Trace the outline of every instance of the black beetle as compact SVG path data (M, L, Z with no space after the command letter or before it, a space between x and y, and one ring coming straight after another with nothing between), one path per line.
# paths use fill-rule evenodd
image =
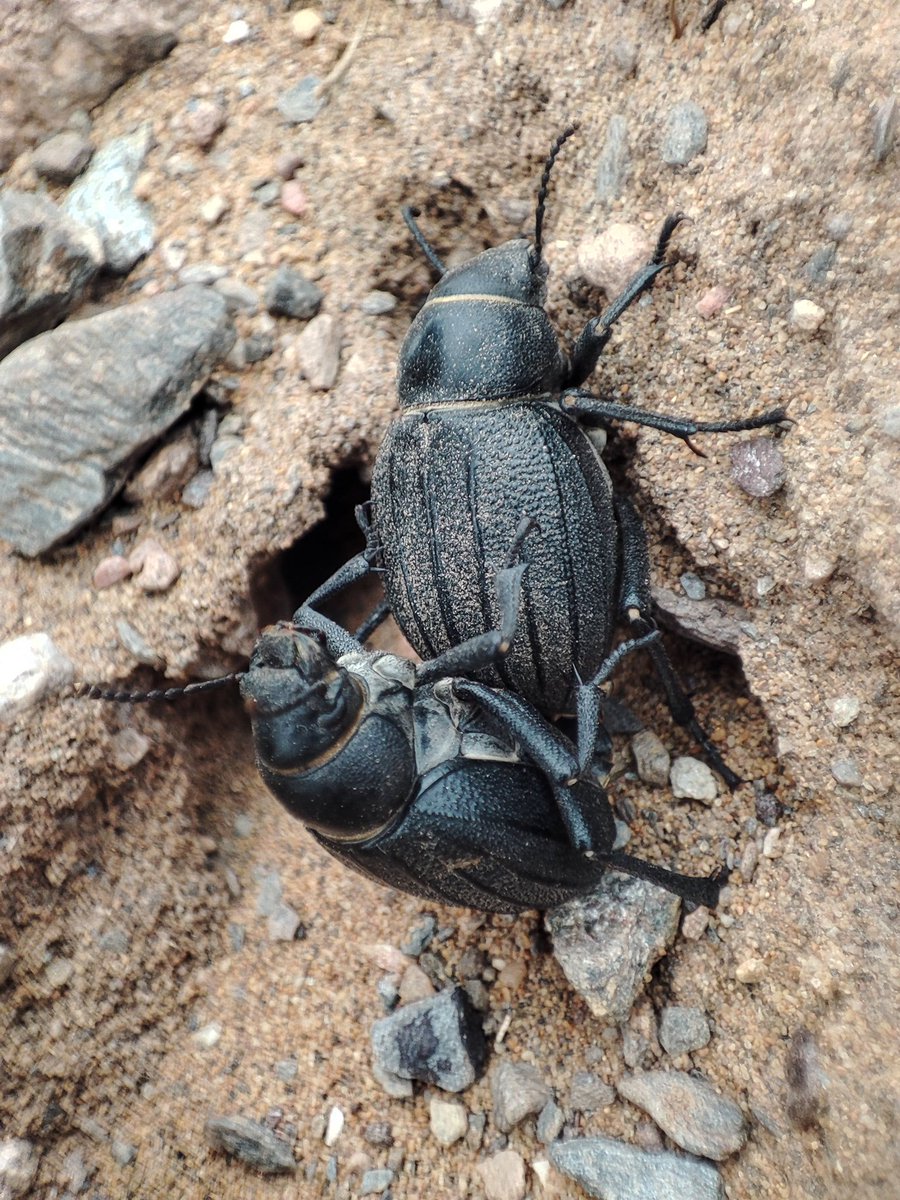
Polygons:
M604 789L597 781L582 779L572 743L518 695L455 676L460 665L473 670L503 658L512 640L524 566L502 569L495 583L503 625L419 667L395 655L368 651L340 627L311 609L300 609L293 623L268 628L260 637L240 688L252 720L258 768L270 791L309 828L319 843L343 863L385 884L439 902L504 913L550 908L594 888L607 868L642 877L694 903L714 906L725 875L701 878L677 874L614 850L615 825ZM607 659L593 683L601 685L624 654L659 637L655 631L636 641L623 643Z
M617 320L665 268L666 248L681 215L666 219L653 258L603 314L590 320L568 356L563 351L544 307L547 267L542 257L542 224L551 168L572 127L559 136L547 160L538 193L533 248L522 238L488 250L447 271L406 209L403 214L418 243L441 277L409 329L400 352L397 386L402 413L389 430L375 462L368 550L344 567L310 599L314 605L374 567L382 568L386 600L365 631L390 610L418 655L429 659L497 625L498 612L490 586L522 515L536 519L541 533L529 541L520 634L509 656L477 674L481 681L513 690L554 718L577 711L579 756L583 768L590 759L599 698L588 683L608 655L617 623L623 619L637 638L653 629L646 537L638 515L627 500L616 495L590 429L619 419L658 428L688 441L696 433L741 431L779 424L786 416L782 408L740 421L701 422L671 417L597 398L580 387L593 370ZM700 726L659 640L647 645L675 720L688 728L730 787L739 783Z

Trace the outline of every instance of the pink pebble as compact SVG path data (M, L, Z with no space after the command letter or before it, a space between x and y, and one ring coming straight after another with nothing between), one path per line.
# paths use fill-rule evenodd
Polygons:
M708 319L718 313L728 302L730 298L730 292L724 286L718 285L706 292L696 304L696 310L701 317Z
M281 205L284 210L295 216L302 216L306 211L308 204L306 193L301 183L297 180L292 180L285 181L281 190Z
M93 575L93 585L96 590L102 590L116 584L129 577L132 573L132 567L126 558L120 555L113 555L102 560L95 569Z
M144 591L153 593L167 590L179 577L181 568L173 557L154 539L146 539L136 547L127 561L136 576L136 582Z

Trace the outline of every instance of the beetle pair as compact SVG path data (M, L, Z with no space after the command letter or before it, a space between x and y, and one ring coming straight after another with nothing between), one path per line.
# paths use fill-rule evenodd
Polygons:
M735 422L693 422L602 400L582 388L621 315L666 268L665 254L681 216L667 218L651 260L603 314L588 322L569 356L562 352L546 311L542 230L550 173L571 128L558 137L545 164L537 199L534 246L519 238L447 271L407 209L403 217L440 279L414 321L400 351L398 383L401 410L376 460L366 548L316 591L288 625L263 633L241 687L252 717L259 767L270 789L342 860L395 886L439 900L502 911L547 907L592 887L610 864L655 880L686 898L714 904L720 881L688 878L613 852L614 825L602 782L610 743L599 719L603 685L623 653L641 647L650 654L675 720L687 727L730 787L740 782L703 733L653 625L646 538L636 511L613 488L591 432L615 420L634 421L680 436L761 428L784 420L782 409ZM319 614L318 605L375 568L383 571L386 599L354 638ZM364 650L362 642L390 611L424 662L421 667ZM576 717L576 747L550 722L563 714ZM618 623L627 623L631 640L611 650Z

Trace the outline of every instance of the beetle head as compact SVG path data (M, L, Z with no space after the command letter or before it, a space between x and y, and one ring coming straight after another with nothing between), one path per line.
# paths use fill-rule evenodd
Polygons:
M292 625L282 624L264 630L255 647L248 670L240 685L241 694L252 720L258 755L271 769L286 771L300 769L335 745L355 722L362 706L363 698L350 673L339 667L317 640Z

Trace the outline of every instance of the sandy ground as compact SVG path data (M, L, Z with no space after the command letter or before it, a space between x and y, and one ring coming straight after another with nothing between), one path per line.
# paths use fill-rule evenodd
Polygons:
M154 530L185 568L173 590L150 598L129 584L95 595L90 574L114 541L107 521L40 563L1 559L2 637L46 629L88 678L149 685L116 638L115 619L127 617L181 681L239 661L259 620L290 612L290 596L261 590L267 569L320 518L335 469L367 469L393 410L393 368L400 339L429 281L397 214L402 202L416 201L437 247L463 255L515 235L514 213L529 214L543 155L569 118L583 122L557 170L548 217L549 311L569 335L592 314L574 268L578 241L615 220L637 221L652 236L666 212L683 208L693 220L676 235L679 263L653 297L624 320L601 371L602 387L656 410L724 418L788 403L796 424L783 440L788 483L773 499L753 500L729 479L729 439L704 441L705 460L659 433L623 431L619 461L651 532L656 580L673 588L686 568L749 610L753 628L740 645L746 683L734 663L683 643L677 652L702 714L737 771L775 791L784 810L777 847L732 893L704 939L680 942L648 986L652 1001L700 1005L712 1020L713 1040L691 1062L743 1106L753 1125L747 1148L721 1167L730 1200L889 1197L898 1177L896 850L898 557L895 442L898 218L896 150L879 165L872 156L872 115L897 86L898 19L893 3L732 3L705 36L686 0L687 32L674 41L665 3L511 5L483 28L431 4L337 4L314 45L300 44L282 7L249 1L242 10L254 37L224 47L231 6L209 5L169 58L123 87L94 116L97 143L150 118L157 139L142 184L165 240L183 240L188 262L215 261L261 292L277 263L292 263L317 280L344 329L342 373L330 393L315 393L292 371L289 347L240 374L233 405L245 420L243 439L199 512L170 501L145 507L139 536ZM427 1094L390 1101L370 1077L369 1028L381 1011L367 945L404 942L425 909L340 869L266 795L255 775L246 722L234 696L158 709L110 709L72 701L27 714L6 736L0 779L5 840L0 931L18 957L2 999L3 1134L28 1137L43 1151L37 1196L60 1196L80 1155L92 1197L268 1197L358 1194L361 1168L402 1161L393 1196L483 1196L475 1167L496 1142L489 1121L482 1146L439 1147L429 1133ZM450 972L467 946L526 969L519 987L491 986L491 1021L512 1020L498 1056L534 1063L565 1099L573 1071L589 1068L611 1082L624 1071L620 1038L594 1021L551 957L533 949L537 918L501 919L439 909L438 921L455 932L438 948ZM615 793L633 800L635 851L699 872L727 849L740 859L755 806L750 786L703 809L621 779ZM296 1177L265 1180L207 1149L202 1130L211 1112L269 1119L295 1140ZM786 1113L785 1057L791 1036L810 1030L824 1071L824 1110L810 1129L797 1129ZM313 124L286 128L274 101L302 75L327 73L365 21L356 53ZM668 110L690 98L710 119L707 152L679 171L662 164L657 148ZM627 115L632 166L620 201L595 201L593 179L610 116ZM258 205L250 190L297 148L309 209L301 219ZM256 906L262 875L275 869L305 925L304 941L272 942ZM229 120L209 154L190 146L178 128L186 103L196 97L222 98ZM633 666L621 691L673 751L690 750ZM633 1139L639 1113L620 1103L568 1126ZM798 332L788 318L796 298L810 298L828 314L816 334ZM131 274L149 292L175 282L158 249ZM390 316L366 317L358 303L374 287L399 297ZM705 322L694 306L716 284L732 295L726 310ZM333 1152L322 1144L321 1119L338 1104L347 1124ZM528 1163L545 1154L528 1122L509 1137ZM391 1123L394 1150L366 1143L363 1131L375 1120ZM848 728L832 723L831 702L848 696L861 703ZM218 193L232 206L212 229L198 210ZM491 1110L485 1081L463 1096L470 1113ZM310 585L336 564L319 552L301 570ZM839 785L831 764L851 758L861 784ZM138 1148L132 1165L115 1164L109 1136ZM833 263L811 282L809 259L834 245ZM616 42L633 46L637 69L626 75L617 61ZM735 968L758 958L757 982L739 983ZM134 729L149 740L143 758L129 765ZM274 1065L293 1056L298 1077L285 1083ZM211 1047L193 1036L215 1022L221 1034ZM584 1194L554 1176L558 1196Z

